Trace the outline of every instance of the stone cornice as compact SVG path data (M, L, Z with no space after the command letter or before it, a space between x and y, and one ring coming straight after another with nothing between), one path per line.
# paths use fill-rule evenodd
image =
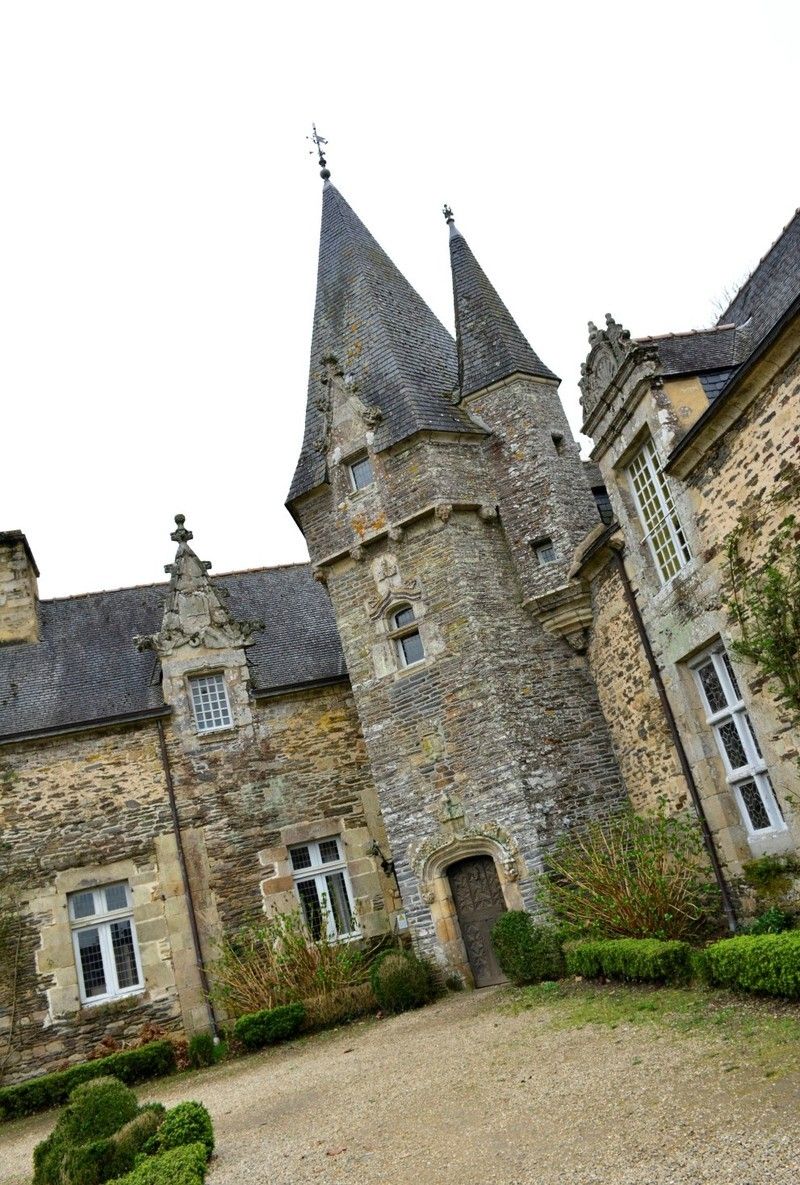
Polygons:
M349 546L328 555L313 564L315 578L324 580L324 570L349 557L357 561L366 558L366 549L386 539L396 542L401 539L406 528L413 524L433 515L446 524L453 512L476 512L483 521L491 521L497 517L496 505L488 500L482 501L473 500L448 502L443 500L428 504L424 507L355 541Z
M539 621L544 629L553 636L564 638L577 653L585 653L588 641L588 631L592 622L591 592L583 581L575 580L550 592L529 598L523 602L524 607Z

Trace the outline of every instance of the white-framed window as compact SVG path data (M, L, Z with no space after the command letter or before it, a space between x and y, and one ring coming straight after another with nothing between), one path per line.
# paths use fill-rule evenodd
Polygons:
M314 938L319 938L324 929L330 939L351 937L359 932L352 902L352 893L340 838L332 836L327 838L294 846L289 849L296 890L307 925Z
M232 719L225 681L221 673L191 676L189 682L192 704L197 731L203 733L232 727Z
M144 986L131 901L130 888L127 882L119 882L68 894L68 907L81 999L82 1003L97 1003L140 992Z
M354 491L358 491L373 483L375 479L371 461L368 457L364 456L351 463L349 467L352 487Z
M692 557L652 438L644 444L626 469L645 532L645 537L657 567L661 581L665 583L681 569Z
M546 566L556 562L556 552L552 540L548 538L543 538L533 542L532 546L540 566Z
M747 833L752 836L785 830L786 826L751 722L742 698L737 679L729 658L722 645L718 644L691 663L706 713L706 719L713 732L724 765L728 783L733 793Z
M394 610L390 618L390 635L394 641L401 664L405 667L414 665L424 660L425 652L418 625L413 608L408 604Z

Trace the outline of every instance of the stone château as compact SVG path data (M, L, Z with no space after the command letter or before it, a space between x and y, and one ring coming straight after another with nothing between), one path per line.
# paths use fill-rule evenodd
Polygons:
M107 1035L132 1039L149 1023L192 1033L214 1026L206 972L220 937L272 910L302 909L311 929L353 939L408 932L417 947L472 985L498 981L488 933L499 911L537 907L535 877L557 836L630 800L636 808L696 809L727 887L751 856L797 850L798 737L772 688L754 667L735 658L726 589L726 539L747 514L756 556L798 498L800 358L800 213L793 219L712 329L635 340L611 317L591 334L581 382L585 432L595 442L590 461L582 461L558 396L559 381L522 333L447 210L455 313L455 340L412 288L331 181L325 168L318 276L304 438L287 505L307 542L311 564L211 575L179 514L168 582L40 602L32 547L21 531L0 532L0 819L4 884L18 892L22 921L11 989L7 967L0 988L0 1046L12 1081L81 1057Z

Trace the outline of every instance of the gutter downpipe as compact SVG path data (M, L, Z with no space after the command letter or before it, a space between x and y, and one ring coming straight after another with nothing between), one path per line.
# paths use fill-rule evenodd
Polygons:
M726 881L699 793L666 691L661 673L620 551L615 548L612 553L622 582L624 596L633 618L648 664L675 750L699 821L704 842L721 896L725 916L730 933L737 933L737 919L729 887Z
M210 996L208 980L203 961L194 902L187 870L171 768L167 750L162 719L157 719L156 726L158 732L160 755L166 781L174 834L188 912L194 952L210 1026L215 1042L219 1042L219 1029Z

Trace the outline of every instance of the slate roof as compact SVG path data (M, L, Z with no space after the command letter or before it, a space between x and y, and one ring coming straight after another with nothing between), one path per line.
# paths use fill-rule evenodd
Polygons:
M288 498L289 502L325 480L324 414L320 406L322 360L332 355L354 383L363 403L380 408L382 417L376 430L376 448L383 449L421 429L467 432L482 431L451 400L458 378L456 346L451 336L392 262L337 189L328 182L324 187L318 271L304 440Z
M169 585L163 583L40 602L42 640L38 643L0 646L0 737L91 722L163 708L157 657L151 652L137 652L133 636L151 634L160 628L163 604ZM236 619L258 619L266 625L247 652L254 692L304 685L347 674L329 599L323 587L313 578L309 564L232 573L211 577L214 586L227 592L227 606Z
M711 403L718 396L739 365L753 353L770 330L800 295L800 209L790 222L720 317L716 326L711 329L636 339L640 344L656 344L661 362L660 373L666 376L698 373Z
M493 383L517 373L552 379L557 377L541 360L532 348L476 259L462 234L451 224L450 249L459 362L459 385L462 398Z
M749 336L746 332L739 331L732 323L708 330L703 330L636 339L641 344L657 346L660 360L659 372L666 376L697 373L736 365L748 348Z
M751 351L757 347L771 328L789 308L800 292L800 213L799 209L724 312L717 323L734 322L740 325L751 320Z

